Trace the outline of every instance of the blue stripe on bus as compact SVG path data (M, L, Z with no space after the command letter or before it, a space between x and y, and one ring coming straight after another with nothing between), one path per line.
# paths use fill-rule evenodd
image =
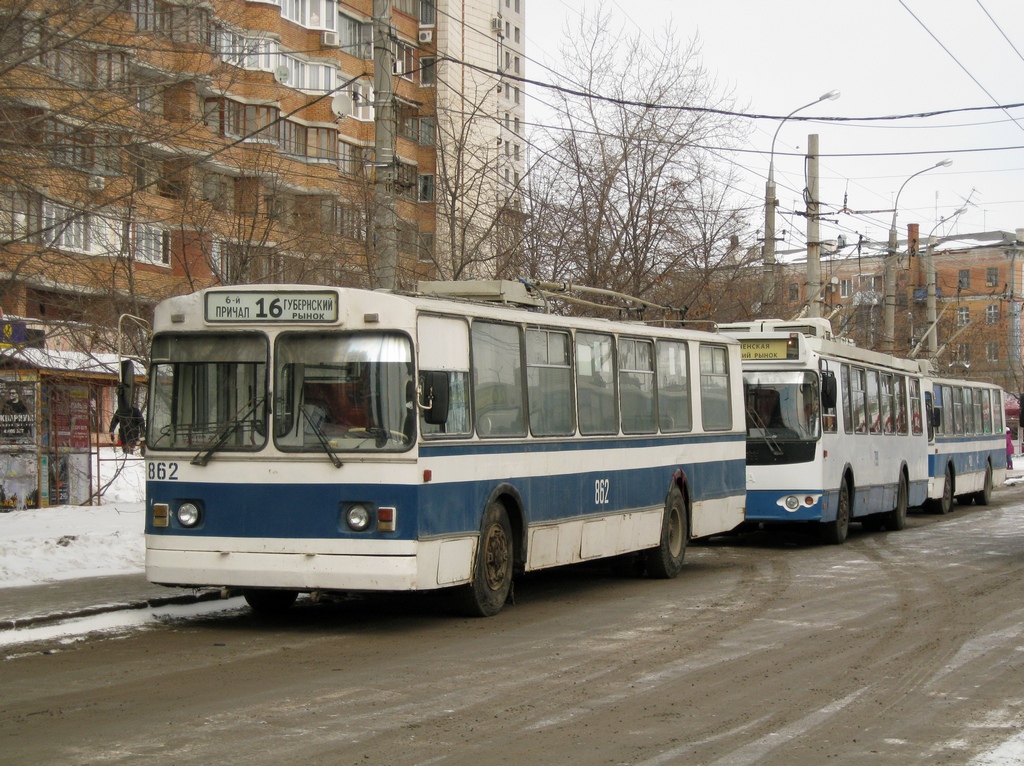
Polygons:
M743 459L621 470L603 470L551 476L513 477L475 481L414 485L348 484L218 484L194 482L148 482L147 508L155 502L170 504L172 513L185 500L201 502L204 520L198 528L186 530L176 526L155 529L147 519L148 534L223 537L394 539L405 540L478 531L485 503L496 486L507 483L521 496L528 525L662 506L676 467L686 473L692 501L715 500L744 493L745 465ZM340 513L351 501L398 508L396 533L354 533L346 527ZM598 480L608 480L606 493L596 491Z
M937 454L931 451L928 456L928 470L931 477L944 477L947 464L952 460L956 475L984 471L989 460L994 468L1006 468L1005 442L1002 438L991 446L961 452L961 444L974 441L978 441L977 437L965 437L961 439L947 439L936 443Z

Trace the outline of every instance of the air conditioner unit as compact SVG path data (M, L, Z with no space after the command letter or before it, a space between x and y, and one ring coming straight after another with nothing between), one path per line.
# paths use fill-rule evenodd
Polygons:
M496 32L501 33L503 29L503 25L501 17L496 17L491 19L491 28L492 32Z
M420 30L418 34L418 39L421 44L426 43L432 43L433 39L433 30Z
M404 66L404 62L399 60L393 61L393 74L399 76L404 75L405 71Z
M105 177L98 175L92 175L88 177L87 184L87 188L92 191L102 191L105 187Z
M339 47L339 40L338 33L334 31L321 31L321 47Z

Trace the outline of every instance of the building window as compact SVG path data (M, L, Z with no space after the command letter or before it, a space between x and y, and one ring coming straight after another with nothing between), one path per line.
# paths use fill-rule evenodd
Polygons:
M999 357L999 343L994 341L989 341L986 345L986 360L992 362L998 361Z
M996 324L999 320L999 305L993 304L986 307L986 324Z
M137 224L135 228L135 260L147 263L168 265L170 261L169 232L146 224Z
M433 118L420 118L419 123L419 143L425 145L433 145L435 142L435 124Z
M957 324L961 327L966 326L970 321L970 314L969 307L959 307L957 311Z
M420 26L433 25L436 23L436 13L435 0L420 0Z
M424 86L432 86L436 84L435 57L420 57L420 83Z
M958 290L970 289L970 269L960 269L958 275Z
M992 287L998 285L999 275L999 271L998 267L991 267L986 269L986 286Z
M852 280L848 278L844 278L840 280L840 296L843 298L847 298L851 297L852 291Z
M423 202L434 202L434 184L435 178L433 174L419 174L419 188L418 201Z
M798 302L800 298L800 293L799 284L795 283L790 283L788 287L788 299L790 303Z

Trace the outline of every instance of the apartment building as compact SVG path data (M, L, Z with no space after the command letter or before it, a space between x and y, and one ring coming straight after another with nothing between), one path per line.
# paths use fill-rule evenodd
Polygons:
M25 320L35 342L81 351L116 351L118 318L126 314L143 318L161 298L221 283L307 282L378 286L374 234L380 168L392 168L400 288L422 278L487 276L497 252L514 244L518 185L524 173L524 88L514 77L525 75L525 0L390 0L391 29L379 40L391 50L395 147L378 158L374 146L380 99L374 91L374 0L215 0L205 3L165 0L25 0L0 14L0 114L6 138L0 145L0 310ZM145 346L141 324L133 322L135 353Z
M894 350L902 356L915 351L920 358L934 357L936 368L944 374L999 383L1009 393L1024 389L1022 354L1021 302L1024 289L1024 231L1012 233L999 231L941 238L932 245L912 243L909 255L903 242L897 260ZM878 349L883 344L885 244L867 243L823 259L821 270L824 286L820 304L822 316L830 317L835 331L852 338L860 346ZM788 318L806 310L808 302L805 261L785 264L777 295L778 313ZM926 334L931 324L928 320L928 258L932 260L935 276L936 353L932 355Z

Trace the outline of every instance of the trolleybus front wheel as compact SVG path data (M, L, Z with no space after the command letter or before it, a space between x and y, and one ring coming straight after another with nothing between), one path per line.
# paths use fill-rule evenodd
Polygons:
M979 491L973 494L974 502L978 505L986 506L990 504L993 486L993 473L991 463L987 463L985 472L983 488Z
M897 494L896 507L885 515L884 520L885 526L892 531L898 531L904 529L906 525L909 492L906 477L901 473Z
M270 616L284 614L295 602L298 595L297 591L289 590L263 589L244 589L243 594L246 601L255 613Z
M687 543L688 533L685 501L678 486L673 486L667 495L660 542L659 546L649 550L646 556L646 568L649 576L658 579L668 579L676 577L682 568Z
M836 519L830 522L822 522L820 527L821 537L825 543L838 545L844 543L848 535L851 507L851 500L849 483L844 479L841 484L838 498Z
M458 604L463 612L471 616L492 616L501 610L511 590L514 559L511 527L505 507L497 500L488 505L482 526L472 580L468 585L461 586L458 593Z

